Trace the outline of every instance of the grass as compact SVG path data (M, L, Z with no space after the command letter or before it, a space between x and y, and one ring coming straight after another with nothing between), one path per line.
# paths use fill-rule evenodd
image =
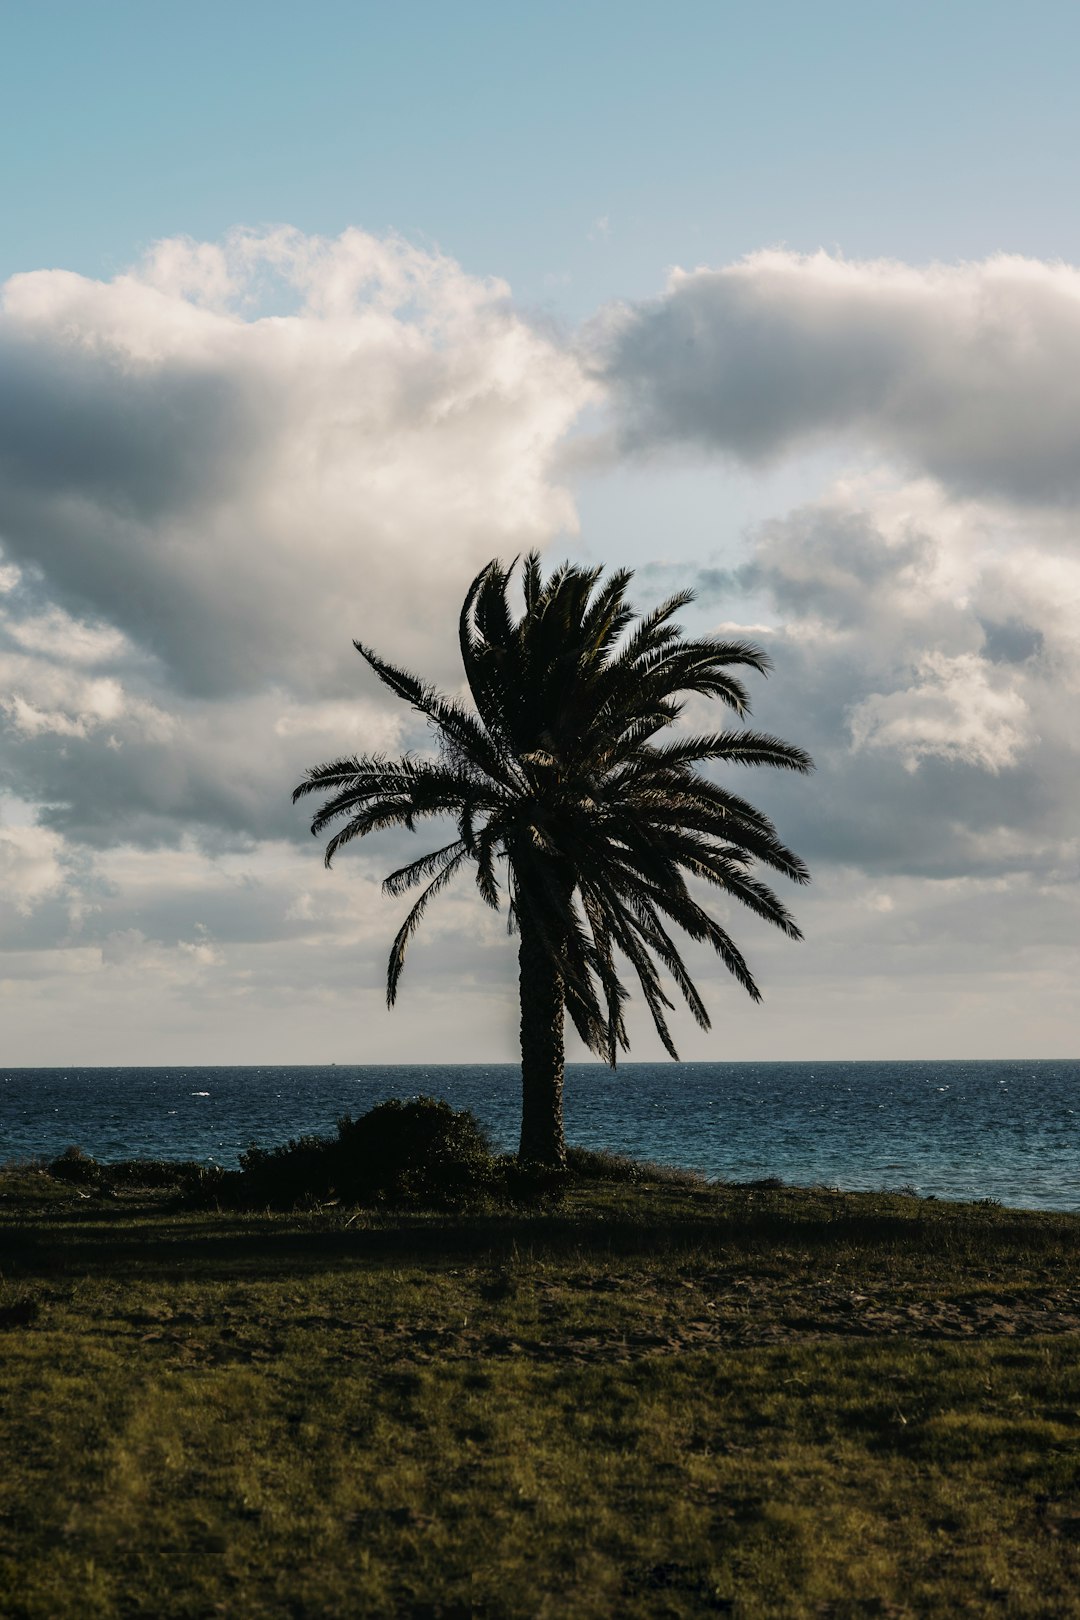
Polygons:
M174 1189L128 1181L89 1192L30 1168L0 1174L0 1456L0 1613L14 1620L125 1616L549 1617L831 1616L1080 1616L1080 1217L781 1187L717 1188L654 1176L586 1181L549 1206L467 1214L371 1214L334 1206L294 1215L187 1207Z

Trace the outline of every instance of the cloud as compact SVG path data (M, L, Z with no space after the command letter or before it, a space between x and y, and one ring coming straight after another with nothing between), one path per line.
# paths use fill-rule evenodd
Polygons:
M635 451L682 445L718 451L752 462L791 453L827 440L845 440L902 462L910 474L928 473L959 495L995 496L1032 505L1074 502L1080 495L1080 268L1002 255L977 263L919 268L891 261L850 261L821 252L811 255L767 250L722 268L675 272L662 298L609 310L593 324L593 362L612 394L626 448Z
M1076 863L1075 805L1080 799L1080 745L1075 722L1080 692L1080 559L1058 554L1055 536L1019 523L1009 509L982 503L956 503L927 480L904 486L876 479L843 481L819 500L760 526L747 537L748 560L732 567L701 569L694 578L705 606L723 601L726 632L737 627L740 595L771 607L773 621L748 632L767 645L776 672L756 703L758 721L810 748L819 774L806 786L764 779L754 785L794 846L812 861L856 866L879 879L889 874L961 879L1039 872L1074 882Z
M1019 692L993 680L983 660L968 652L953 657L929 651L918 660L915 685L889 694L872 693L850 709L849 724L854 751L866 748L898 753L906 767L914 770L921 760L932 756L967 763L995 773L1016 763L1025 749L1039 740L1030 734L1028 706Z
M154 1059L164 1048L210 1057L312 1053L295 1009L321 1007L329 1057L351 1054L359 1002L374 1019L382 1005L385 956L402 908L381 896L378 881L400 855L392 837L327 874L289 790L309 764L340 752L431 746L429 733L378 685L351 645L356 635L446 685L460 679L455 620L468 581L493 554L508 557L575 528L575 508L557 468L567 432L597 391L571 352L516 313L503 283L470 276L446 256L351 230L332 242L284 230L234 233L223 243L162 242L141 265L107 283L52 270L11 278L0 293L0 789L11 812L0 828L0 866L9 903L0 920L0 991L17 1010L25 1057ZM453 961L455 1008L470 1028L468 984L495 931L467 890L442 908L418 953L418 1005L443 997ZM386 1024L361 1055L395 1056L401 1020ZM198 1037L192 1045L190 999L199 996Z
M47 828L35 825L0 826L0 883L6 900L21 917L26 917L46 900L64 891L67 878L63 863L63 845L59 836Z
M575 523L573 503L552 472L557 447L593 390L575 359L515 313L503 283L471 277L447 257L351 229L333 241L286 230L234 233L222 243L160 242L142 265L106 283L55 270L11 277L0 298L0 549L3 559L0 673L8 787L52 807L47 816L75 836L161 840L199 823L257 837L282 827L289 784L340 721L337 746L376 746L398 735L350 643L360 635L437 678L454 680L453 619L468 580L489 557L543 544Z
M305 691L352 690L349 637L374 625L398 625L412 651L423 645L441 612L440 590L494 553L544 541L574 518L570 499L548 476L553 450L587 396L576 364L513 314L503 285L469 278L449 260L351 231L331 243L289 232L236 236L216 251L223 308L192 299L191 278L174 261L201 263L197 244L165 244L140 271L101 284L56 271L14 277L5 285L0 326L0 532L8 559L41 570L53 601L82 617L105 620L161 661L173 682L200 696L220 696L283 680ZM257 302L274 296L292 301L288 314L259 315Z
M1080 690L1080 269L1005 256L970 264L922 267L769 251L721 268L674 273L662 297L602 312L586 337L593 366L609 390L617 441L632 460L672 448L754 468L815 453L849 468L815 499L750 527L742 553L692 571L702 605L764 623L777 674L758 710L771 726L811 748L820 766L811 792L767 782L762 793L795 846L817 863L934 882L1044 875L1046 882L1075 882L1080 750L1074 719Z
M906 525L897 533L885 533L876 526L872 511L844 505L843 498L806 506L782 519L769 520L754 533L753 559L736 569L702 569L696 579L699 594L708 601L733 590L766 593L782 614L817 620L836 627L851 625L872 610L896 614L899 597L915 588L920 577L933 566L935 546L929 536Z
M796 903L811 949L745 932L771 1004L767 1028L697 961L731 1056L839 1052L829 1030L853 1025L846 1051L946 1049L954 1009L1002 1038L1038 1005L1051 1042L1070 1017L1078 866L1080 640L1077 271L1016 260L925 270L774 253L674 280L661 299L604 313L578 348L522 319L503 284L470 276L447 257L351 230L332 242L285 230L159 244L139 267L105 284L57 271L12 278L0 299L0 863L9 904L0 920L0 991L18 1015L24 1061L278 1059L513 1056L514 949L466 883L432 914L411 964L407 1013L382 1010L386 948L403 915L378 882L417 842L393 835L325 870L288 793L306 765L343 751L431 746L430 734L378 687L350 645L356 634L446 685L458 681L455 614L476 567L573 529L574 504L562 478L588 479L614 444L635 461L666 445L759 467L818 445L832 483L785 511L803 477L730 547L707 562L673 550L638 581L641 606L676 583L695 582L703 618L766 642L776 673L755 695L757 723L809 747L820 767L810 781L762 772L736 779L811 864L818 882ZM914 1035L901 984L933 1012ZM716 1046L688 1035L686 1056L715 1056Z

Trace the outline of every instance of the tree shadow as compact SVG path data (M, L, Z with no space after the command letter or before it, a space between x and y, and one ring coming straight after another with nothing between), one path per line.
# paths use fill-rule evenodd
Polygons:
M838 1208L825 1219L818 1206L801 1213L789 1190L788 1208L761 1207L750 1197L706 1210L703 1198L662 1198L643 1192L606 1203L598 1197L584 1208L552 1203L538 1207L462 1213L323 1210L290 1214L201 1207L165 1195L78 1196L78 1203L41 1200L22 1208L8 1196L0 1240L8 1279L62 1275L265 1280L367 1264L504 1264L510 1259L576 1258L588 1261L690 1259L789 1266L794 1256L820 1257L824 1251L886 1263L902 1257L930 1257L961 1268L991 1257L998 1264L1044 1262L1075 1252L1077 1221L1068 1217L945 1214L941 1205L922 1215Z

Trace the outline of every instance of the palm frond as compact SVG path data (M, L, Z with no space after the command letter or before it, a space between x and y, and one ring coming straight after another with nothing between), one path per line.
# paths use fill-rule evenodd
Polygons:
M477 887L486 904L497 911L500 907L500 890L495 871L495 857L501 835L501 827L490 822L481 832L476 841L474 856L477 864L476 877Z
M746 730L677 738L670 743L650 746L641 750L643 764L667 769L712 760L749 765L760 764L807 773L813 769L813 761L805 751L769 734Z
M388 963L386 997L388 1007L392 1007L396 1000L398 985L403 968L408 942L418 926L430 901L451 879L467 855L463 850L445 864L442 870L423 891L411 909L394 940Z
M458 751L477 768L505 786L514 786L512 778L508 777L505 764L482 726L461 704L440 694L433 686L422 682L415 676L388 663L359 641L353 641L356 649L386 686L431 720Z
M524 929L532 951L539 943L575 1028L593 1053L611 1063L626 1046L624 963L630 966L665 1048L676 1056L666 1017L673 1004L665 985L676 990L701 1028L709 1028L709 1013L675 942L678 934L709 946L754 1000L761 996L741 950L697 898L717 889L793 939L801 936L792 915L756 870L768 867L801 884L810 879L805 864L781 840L771 820L720 779L729 767L760 766L803 774L814 767L806 751L767 732L740 727L662 738L692 697L712 698L743 720L750 711L744 672L768 673L772 661L749 640L685 635L676 619L694 593L680 590L638 618L627 602L631 571L563 563L544 577L538 552L504 566L495 559L477 574L466 594L457 626L463 667L474 709L382 658L360 641L355 645L380 681L431 723L442 741L439 757L341 756L309 771L293 796L322 795L311 830L337 829L326 845L327 865L342 845L391 825L412 830L427 817L456 819L456 838L390 873L383 890L395 896L424 885L394 941L387 970L387 1000L393 1004L409 942L432 899L468 859L483 902L499 910L506 876L508 930ZM517 569L525 608L516 614L510 592Z
M417 859L391 873L383 880L382 887L383 893L392 897L399 897L417 884L439 871L452 859L465 850L461 840L456 840L439 849Z

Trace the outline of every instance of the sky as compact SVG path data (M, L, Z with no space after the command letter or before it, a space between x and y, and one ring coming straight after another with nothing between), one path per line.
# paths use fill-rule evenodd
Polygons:
M516 1054L515 945L467 882L428 913L392 1013L384 1007L385 958L404 907L380 894L381 877L422 845L399 833L349 847L328 873L291 789L307 767L343 752L431 748L432 736L365 671L353 637L457 691L456 617L469 580L493 555L631 566L639 608L689 585L688 630L750 635L770 653L771 677L755 681L753 722L811 750L814 777L744 772L733 784L771 814L814 878L788 898L806 934L797 944L719 903L766 996L755 1007L714 962L688 950L714 1026L673 1025L684 1059L1076 1057L1080 849L1080 110L1073 83L1080 13L1072 4L601 4L140 4L0 3L0 198L0 990L8 1064L512 1061ZM635 1059L662 1055L638 996L629 1019Z

